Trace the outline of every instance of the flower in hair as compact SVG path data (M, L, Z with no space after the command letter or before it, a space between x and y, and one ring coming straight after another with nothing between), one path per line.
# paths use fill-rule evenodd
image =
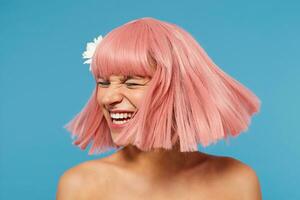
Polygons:
M82 55L84 59L88 59L83 63L86 64L91 64L91 61L97 46L101 41L102 39L102 35L98 36L98 38L94 38L94 41L92 42L87 43L86 47L86 51L85 52L84 51ZM90 66L89 70L91 71L91 65Z

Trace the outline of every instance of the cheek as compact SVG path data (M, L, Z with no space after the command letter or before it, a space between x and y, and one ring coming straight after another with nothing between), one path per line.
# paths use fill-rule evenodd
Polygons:
M99 105L102 106L103 92L100 92L98 89L97 93L96 100Z
M135 91L137 92L132 92L128 97L134 105L138 108L140 108L141 104L143 103L145 99L146 91Z

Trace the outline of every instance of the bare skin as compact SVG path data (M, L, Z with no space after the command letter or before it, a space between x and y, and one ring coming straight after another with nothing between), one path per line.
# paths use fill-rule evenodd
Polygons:
M78 165L66 171L60 179L57 194L57 200L150 200L197 200L261 200L261 193L258 179L255 172L247 165L235 159L228 157L215 156L199 152L180 152L178 144L171 150L165 150L161 149L149 152L143 152L133 145L128 145L114 154L105 158L92 161L88 161ZM134 77L127 80L122 76L111 76L109 80L100 79L99 89L97 100L102 109L105 117L110 121L109 109L113 109L138 110L140 105L143 100L148 87L149 78L143 77ZM111 128L111 133L113 141L118 134L118 131ZM131 86L132 82L137 85Z
M111 156L97 160L86 162L72 168L64 173L60 180L57 195L57 200L79 200L83 199L90 200L96 200L107 199L116 200L120 199L125 200L161 200L165 199L186 200L218 199L227 200L261 200L261 193L258 179L254 171L247 165L235 159L228 157L215 156L199 152L194 152L182 153L175 150L170 151L150 152L143 152L134 146L129 145Z

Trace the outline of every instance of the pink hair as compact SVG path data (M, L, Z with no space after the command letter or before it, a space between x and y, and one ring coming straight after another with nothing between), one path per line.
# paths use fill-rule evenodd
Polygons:
M214 63L191 35L176 25L151 18L141 18L127 23L115 29L105 36L97 47L91 63L92 70L95 80L99 77L108 77L113 74L151 76L150 85L143 103L136 114L113 142L107 123L97 102L97 85L88 103L78 115L65 126L73 135L77 137L74 143L82 149L86 148L88 144L92 143L89 154L105 152L110 149L131 144L135 145L142 150L147 151L157 148L171 149L175 143L179 143L181 152L197 151L199 143L204 147L220 139L238 135L242 132L247 130L253 114L260 110L260 100L247 88L224 72Z

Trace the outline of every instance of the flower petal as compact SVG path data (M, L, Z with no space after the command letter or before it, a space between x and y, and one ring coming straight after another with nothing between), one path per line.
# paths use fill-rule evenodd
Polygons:
M82 56L84 59L88 59L83 63L86 64L91 64L93 55L94 55L97 45L100 43L103 38L102 35L101 35L96 38L94 38L93 42L88 42L86 46L86 52L85 50L82 54ZM91 70L91 65L90 67L90 72Z

